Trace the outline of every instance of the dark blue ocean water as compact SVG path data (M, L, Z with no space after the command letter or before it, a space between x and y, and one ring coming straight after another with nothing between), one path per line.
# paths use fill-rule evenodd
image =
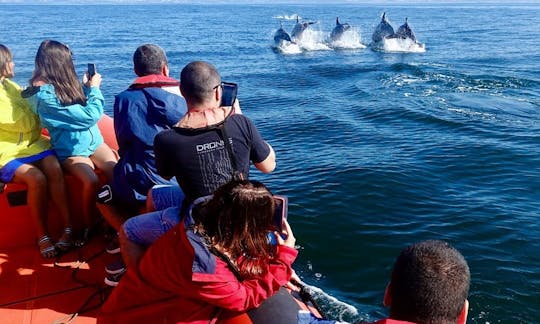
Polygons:
M46 6L0 5L2 20L0 27L1 41L14 51L18 83L26 84L31 75L35 53L40 42L48 37L67 43L74 52L77 69L82 74L88 62L95 62L104 80L102 87L110 113L115 94L127 87L134 78L131 59L134 48L145 42L159 43L168 53L172 75L177 77L181 68L192 60L208 60L219 68L224 80L238 83L241 106L278 153L278 168L271 176L253 172L253 176L269 185L276 192L290 196L290 219L301 251L295 267L305 281L358 308L359 315L345 315L346 320L379 318L387 314L381 300L394 258L405 245L424 239L445 239L459 249L469 261L472 277L469 323L540 323L540 104L540 78L539 5L353 5L310 5L228 5ZM271 49L272 36L280 20L290 32L295 15L320 21L313 27L318 34L329 34L336 16L356 27L361 42L366 46L383 10L397 28L407 16L419 40L427 45L425 53L382 53L367 48L310 50L295 54L284 54Z

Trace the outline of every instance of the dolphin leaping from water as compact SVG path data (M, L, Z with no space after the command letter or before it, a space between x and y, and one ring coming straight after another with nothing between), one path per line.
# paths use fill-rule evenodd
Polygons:
M408 24L408 18L405 19L405 23L398 28L396 32L394 32L393 28L386 18L386 14L384 12L381 21L377 26L372 36L373 41L372 46L375 49L381 49L385 51L396 52L425 52L425 45L418 42L414 33Z
M283 42L287 41L293 43L294 43L291 39L290 35L287 32L283 27L282 23L280 21L280 28L275 32L274 37L274 41L276 45L276 46L280 46Z
M395 34L395 36L403 39L409 38L415 42L417 42L416 38L414 33L408 24L408 18L406 18L405 21L405 23L399 27Z
M393 27L390 24L386 18L386 14L384 12L381 21L377 26L372 36L372 39L374 43L380 42L385 38L391 37L395 35Z
M330 35L332 41L336 41L340 39L345 31L347 31L351 26L347 23L343 23L343 24L339 22L339 17L336 17L336 25L332 31Z
M296 23L291 33L291 38L294 40L300 40L302 37L303 32L309 27L309 25L315 24L315 22L299 22L299 19L298 14L296 18Z

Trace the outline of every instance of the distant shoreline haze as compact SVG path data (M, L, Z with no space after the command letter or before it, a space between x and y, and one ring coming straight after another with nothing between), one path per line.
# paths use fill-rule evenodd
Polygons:
M349 4L384 5L391 6L428 4L429 5L474 5L478 4L487 5L485 4L494 5L538 4L536 1L530 0L498 1L488 0L419 0L389 0L385 1L377 0L349 0L327 1L319 1L313 0L309 1L289 0L277 0L272 3L279 4L303 5L308 4L333 5L344 5ZM76 0L72 1L44 0L28 1L30 0L0 0L0 4L44 5L79 5L83 4L87 5L114 4L210 4L227 4L231 5L248 4L267 4L266 0L258 0L250 1L246 0L232 1L215 0L201 1L175 0L104 0L100 1L92 0Z

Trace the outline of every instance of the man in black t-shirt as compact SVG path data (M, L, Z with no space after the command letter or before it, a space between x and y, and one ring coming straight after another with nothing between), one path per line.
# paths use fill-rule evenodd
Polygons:
M221 136L219 129L192 129L180 127L175 127L171 130L160 133L156 138L154 146L159 174L166 178L176 176L183 191L186 196L195 198L210 194L220 185L225 183L231 179L234 170L229 153ZM252 122L243 115L236 114L228 117L224 127L229 138L234 156L232 158L236 159L237 170L247 178L249 174L250 161L254 162L256 166L269 158L272 152L270 146L264 141ZM268 172L274 168L270 167Z
M235 171L240 172L246 180L249 176L250 163L252 160L256 168L266 173L273 171L275 167L275 154L271 146L265 142L252 121L243 115L236 113L234 107L221 107L221 99L223 90L220 76L215 67L205 62L197 61L188 64L181 72L180 90L186 101L188 108L188 112L173 129L163 131L156 136L154 142L154 148L158 173L166 179L176 176L181 188L185 195L191 201L199 197L211 194L216 188L230 180ZM229 148L225 145L223 133L228 136L233 156L230 156ZM219 129L224 128L225 132Z

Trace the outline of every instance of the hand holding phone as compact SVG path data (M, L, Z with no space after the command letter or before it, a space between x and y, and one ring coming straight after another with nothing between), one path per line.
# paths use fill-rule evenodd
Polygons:
M88 63L87 68L89 79L91 79L96 73L96 65L93 63Z
M281 235L277 235L276 237L279 245L283 245L287 246L291 248L295 248L296 239L288 222L285 218L283 222L284 227L281 233Z
M101 76L98 72L97 74L96 65L93 63L88 63L87 74L86 72L83 76L83 84L88 87L100 87L102 79L101 80Z

